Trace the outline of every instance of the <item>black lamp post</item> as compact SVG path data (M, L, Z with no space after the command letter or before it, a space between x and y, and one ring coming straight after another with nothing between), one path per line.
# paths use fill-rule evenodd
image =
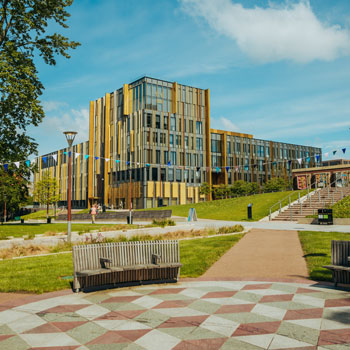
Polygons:
M72 190L71 185L72 187L71 178L71 167L72 145L77 132L73 131L65 131L64 133L66 137L69 146L68 159L68 196L67 200L68 204L67 223L67 240L70 244L71 240L71 192Z

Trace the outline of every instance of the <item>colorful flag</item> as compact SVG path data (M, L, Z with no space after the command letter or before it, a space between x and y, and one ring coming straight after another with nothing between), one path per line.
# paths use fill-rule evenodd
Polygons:
M20 162L16 162L13 164L15 164L18 169L19 167Z
M167 164L169 166L171 166L171 162L169 160Z
M345 155L346 149L347 148L343 148L342 150Z
M300 166L302 162L302 158L298 158L297 160L299 164Z
M97 160L100 158L96 156L94 157L96 161Z
M120 161L121 160L116 160L117 165Z
M126 161L126 165L130 165L130 161Z
M3 164L5 171L8 171L8 164Z
M146 167L150 167L150 164L148 163L146 163Z
M105 158L105 161L108 162L109 162L110 158Z
M80 153L76 152L75 155L75 159L77 159L79 157Z
M25 162L28 168L30 165L30 160L28 160Z
M62 152L65 154L63 155L67 155L67 152L66 151Z
M316 160L318 163L320 159L320 155L316 155Z
M327 159L329 155L329 154L330 153L326 153L324 154Z
M333 151L333 155L334 155L338 152L336 151L337 150Z
M88 159L89 157L89 155L85 155L85 159Z
M229 166L226 166L226 171L229 172L230 168Z
M218 173L220 172L220 168L218 167L216 167L217 174Z
M47 164L47 157L45 156L46 157L42 157L43 162L46 164Z
M53 154L52 156L55 161L56 163L57 161L57 154Z

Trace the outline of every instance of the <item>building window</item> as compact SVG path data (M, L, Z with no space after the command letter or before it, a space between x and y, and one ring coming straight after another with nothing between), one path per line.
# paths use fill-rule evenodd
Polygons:
M167 164L169 160L168 155L168 151L164 151L164 164Z
M181 135L176 135L176 146L181 146Z
M172 151L171 154L171 163L172 165L176 165L176 152Z
M153 143L156 143L157 145L158 141L158 132L153 132Z
M193 133L193 120L189 120L189 133Z
M197 138L196 140L197 150L203 150L203 139L202 139L198 137Z
M160 115L156 115L156 123L155 127L158 129L160 129Z
M227 154L230 154L231 152L231 145L230 141L227 141Z
M185 149L188 149L188 136L185 136Z
M176 121L175 117L171 117L170 120L170 130L172 131L176 131Z
M198 134L202 134L202 123L201 121L197 121L196 124L196 133Z
M174 170L171 168L169 168L168 171L168 181L172 182L173 180L174 182Z
M168 116L164 116L164 129L167 130L168 128Z
M160 164L160 150L156 150L156 163L159 164Z
M177 182L181 182L181 169L176 169L176 180Z
M170 146L172 146L173 148L174 144L174 135L170 134L169 137L169 142Z
M147 114L146 116L147 120L146 126L148 127L152 127L152 114L148 113Z

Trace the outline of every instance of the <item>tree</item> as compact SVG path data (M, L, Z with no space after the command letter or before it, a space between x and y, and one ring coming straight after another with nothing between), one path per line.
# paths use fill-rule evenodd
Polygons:
M264 187L264 191L267 192L271 192L282 191L287 189L291 187L290 186L289 182L279 177L274 177L265 183Z
M199 193L202 195L209 195L211 192L212 191L211 188L207 182L203 182L199 188Z
M28 181L23 177L10 171L0 170L0 208L4 218L8 216L6 215L10 212L14 213L18 210L22 203L26 202L28 196L28 192L27 187Z
M39 100L44 87L39 79L37 69L34 60L37 55L41 56L45 63L51 65L56 65L55 56L63 56L69 59L68 50L74 49L81 44L72 41L58 33L46 34L47 26L53 22L64 28L68 28L66 21L69 15L66 8L72 5L73 0L0 0L0 88L1 92L0 105L0 163L23 160L36 151L37 145L32 138L26 135L26 130L29 125L38 125L44 117L44 112Z
M47 218L49 218L49 205L54 204L56 204L60 199L60 197L58 193L58 184L56 179L49 176L51 175L44 173L41 180L37 182L35 186L34 197L36 201L42 204L46 204L47 212Z

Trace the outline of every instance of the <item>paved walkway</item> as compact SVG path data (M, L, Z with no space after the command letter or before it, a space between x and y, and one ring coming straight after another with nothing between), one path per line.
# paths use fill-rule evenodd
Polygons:
M74 294L69 291L58 292L39 297L35 296L22 305L18 300L11 306L7 303L0 305L0 350L25 350L29 349L62 350L84 349L99 350L119 349L136 350L220 350L298 349L302 350L350 349L350 293L315 285L293 283L238 281L194 281L168 285L154 286L156 285L102 291L86 294Z
M267 229L253 229L248 233L203 275L203 278L225 278L229 277L234 278L264 278L268 277L277 278L308 278L308 273L297 231L265 230Z

